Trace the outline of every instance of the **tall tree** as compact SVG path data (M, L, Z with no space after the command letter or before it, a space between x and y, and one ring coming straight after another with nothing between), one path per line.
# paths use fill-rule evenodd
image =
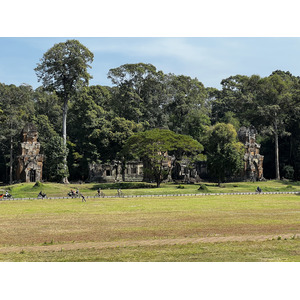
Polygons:
M166 97L164 80L165 78L163 72L159 71L151 64L138 63L136 64L126 64L110 70L108 76L117 87L114 91L113 104L114 111L118 117L123 117L134 122L139 123L143 122L148 123L150 128L164 126L166 122L163 109Z
M244 148L243 144L237 141L237 134L235 129L232 124L218 123L210 129L209 134L208 142L206 146L206 150L208 167L209 173L212 177L216 178L219 184L225 180L226 176L230 177L237 174L242 170L243 162Z
M162 181L169 175L171 168L170 164L165 164L168 159L168 154L177 153L181 156L188 154L195 155L203 151L203 147L200 143L188 136L177 134L169 130L159 129L154 129L134 134L128 139L124 147L124 153L132 155L143 160L144 162L144 173L146 172L155 179L158 188Z
M18 87L14 85L7 86L3 84L0 84L0 107L2 108L3 112L0 117L1 134L0 139L1 144L0 148L1 148L3 154L8 157L7 161L9 161L9 181L12 185L13 177L13 172L14 158L20 138L20 134L22 129L26 122L32 119L34 115L34 109L33 94L32 87L27 85L22 85Z
M295 87L298 79L290 73L277 70L267 77L261 78L257 75L253 75L249 77L240 75L232 76L222 81L222 89L218 94L216 99L213 104L213 122L229 121L237 125L239 124L247 126L251 124L255 126L263 135L273 137L275 152L275 173L276 179L280 179L280 165L279 138L290 134L287 130L287 126L291 118L294 113L293 109L295 100L294 93Z
M177 133L189 135L200 141L202 135L205 129L205 126L210 125L210 117L209 119L210 109L206 102L208 96L208 92L200 81L196 78L192 79L191 77L181 75L177 76L173 74L168 74L167 90L168 102L166 106L166 110L168 114L168 125L170 129Z
M287 125L292 114L293 100L292 92L294 84L292 78L283 72L279 71L275 71L270 76L260 80L258 92L256 98L256 109L257 113L260 118L259 124L265 134L271 135L274 139L275 153L275 165L276 179L280 181L280 170L279 147L279 137L290 134L287 130Z
M89 64L93 61L94 56L92 52L78 41L76 40L68 40L63 43L56 44L46 52L35 70L39 81L42 81L44 88L51 91L55 91L62 101L63 105L63 123L62 134L64 145L66 145L67 137L67 119L68 103L73 96L84 86L87 86L92 76L88 73L87 69L91 67ZM65 156L64 162L66 174L67 174L67 157ZM68 179L66 175L63 180L64 183L68 183Z

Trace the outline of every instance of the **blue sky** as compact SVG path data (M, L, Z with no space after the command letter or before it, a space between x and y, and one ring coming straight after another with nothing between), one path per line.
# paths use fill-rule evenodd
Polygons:
M165 73L173 73L177 75L185 75L198 78L204 85L219 88L221 80L235 74L249 75L256 74L264 77L276 70L290 71L293 75L300 76L300 38L286 37L261 37L257 38L251 37L240 38L236 37L168 37L119 37L90 37L70 37L77 39L94 53L94 59L90 73L94 76L89 84L112 85L107 76L109 69L128 63L150 63ZM39 84L34 69L44 53L56 43L63 42L70 38L60 37L27 37L0 37L0 83L19 85L23 83L31 84L35 89Z

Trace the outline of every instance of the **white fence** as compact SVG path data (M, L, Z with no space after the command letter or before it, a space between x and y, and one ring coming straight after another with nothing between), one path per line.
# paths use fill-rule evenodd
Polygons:
M229 193L207 193L185 194L175 194L153 195L121 195L101 196L85 196L86 199L101 198L129 198L150 197L178 197L197 196L201 197L206 196L212 196L233 195L257 195L278 194L299 194L300 196L300 191L296 191L292 192L263 192L259 193L255 192L251 192ZM41 199L43 198L16 198L10 197L12 198L1 198L0 201L19 200L34 200ZM73 199L71 198L73 197L47 197L43 199ZM73 198L75 199L81 199L81 197L76 197L78 198Z

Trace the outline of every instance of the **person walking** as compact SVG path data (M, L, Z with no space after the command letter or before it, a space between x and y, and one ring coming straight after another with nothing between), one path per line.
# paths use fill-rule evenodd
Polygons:
M86 202L86 200L83 194L80 194L80 195L82 198L82 202Z

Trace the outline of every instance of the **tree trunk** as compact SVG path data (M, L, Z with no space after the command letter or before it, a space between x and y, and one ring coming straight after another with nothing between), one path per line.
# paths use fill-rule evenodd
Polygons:
M11 135L10 140L10 169L9 173L10 175L9 184L12 185L13 181L13 139Z
M279 162L279 148L278 137L277 124L275 120L274 125L274 127L275 131L274 129L275 145L275 160L276 176L276 180L280 180Z
M68 100L67 97L64 101L63 112L63 131L62 129L63 143L65 148L67 147L66 143L67 135L66 123L67 117L68 104ZM67 157L65 154L64 161L64 167L66 173L67 171ZM67 176L62 179L62 183L68 184L69 182Z

